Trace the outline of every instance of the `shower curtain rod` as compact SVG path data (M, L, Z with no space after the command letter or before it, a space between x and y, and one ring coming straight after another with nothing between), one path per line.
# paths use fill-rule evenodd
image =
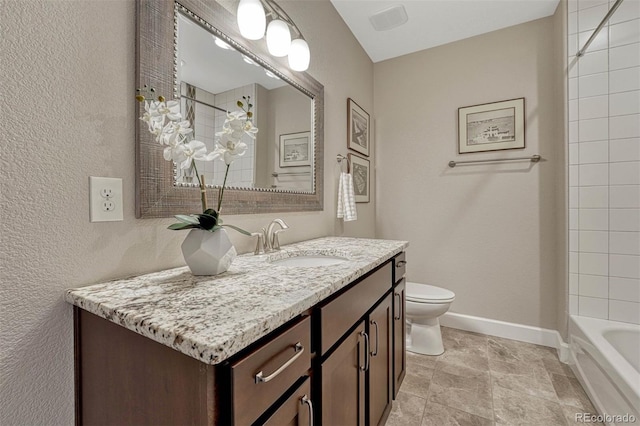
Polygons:
M619 7L623 0L617 0L594 31L581 50L577 51L576 57L581 57L585 54L586 50L593 41L597 36L604 25L605 25L616 10Z

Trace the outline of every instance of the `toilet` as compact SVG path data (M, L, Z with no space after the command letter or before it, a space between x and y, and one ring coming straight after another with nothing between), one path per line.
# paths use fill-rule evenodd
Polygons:
M454 301L455 295L452 291L435 286L411 282L406 283L406 323L407 327L406 342L408 351L428 355L439 355L444 352L439 317L449 310L450 305Z

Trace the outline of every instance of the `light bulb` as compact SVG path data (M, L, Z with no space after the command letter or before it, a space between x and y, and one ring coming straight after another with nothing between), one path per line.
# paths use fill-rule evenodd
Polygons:
M278 80L280 80L280 78L272 72L270 70L266 70L265 68L265 74L269 77Z
M226 50L230 50L231 48L227 43L220 39L216 37L214 37L215 41L214 41L217 46L221 48Z
M237 13L237 22L241 35L247 39L252 40L259 40L264 36L266 24L266 18L263 6L259 0L241 0L238 6Z
M271 20L267 28L266 35L267 46L270 54L276 57L285 57L289 52L291 44L291 36L288 24L281 20Z
M308 69L310 61L310 54L309 47L306 41L302 39L294 39L291 43L288 59L289 65L292 70L297 71L305 71Z

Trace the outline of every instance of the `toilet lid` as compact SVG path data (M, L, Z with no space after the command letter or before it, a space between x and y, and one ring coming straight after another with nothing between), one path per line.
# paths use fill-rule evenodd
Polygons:
M449 290L426 284L407 282L406 285L406 299L412 301L437 303L451 301L455 298L455 293Z

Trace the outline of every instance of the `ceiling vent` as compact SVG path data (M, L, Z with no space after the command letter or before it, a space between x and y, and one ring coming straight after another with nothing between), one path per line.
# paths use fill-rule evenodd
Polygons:
M386 31L397 27L407 22L408 18L406 11L403 5L395 5L375 13L369 17L373 27L376 31Z

